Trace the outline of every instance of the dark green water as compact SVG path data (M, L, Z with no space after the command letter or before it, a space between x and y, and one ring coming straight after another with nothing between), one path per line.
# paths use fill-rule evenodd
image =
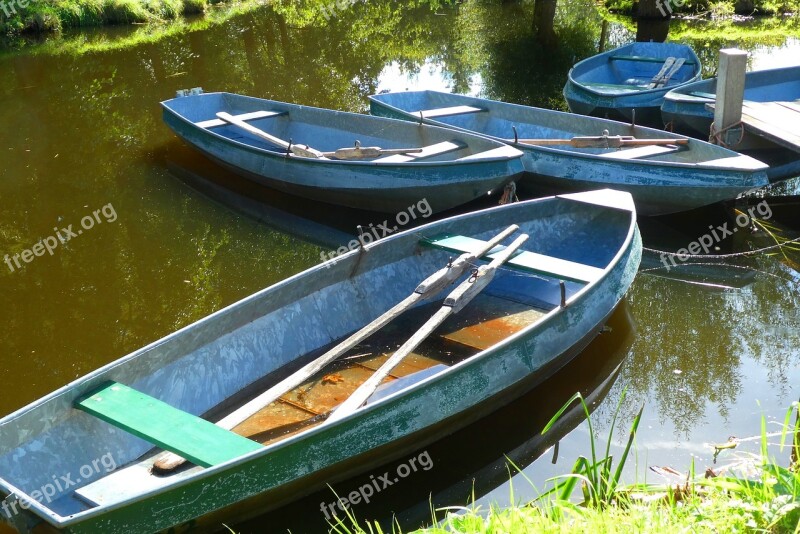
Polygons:
M352 111L366 111L366 96L383 89L435 88L474 93L514 102L565 109L560 92L572 62L598 51L602 20L590 2L563 3L557 16L558 48L541 49L529 31L532 9L529 3L469 2L452 7L432 7L424 2L371 1L356 4L326 21L315 8L319 3L260 8L207 28L174 32L152 42L74 55L55 55L47 47L0 55L0 305L1 414L6 414L92 370L243 297L317 263L321 255L360 224L383 220L381 216L314 204L256 188L219 169L179 143L161 121L158 102L173 96L175 89L197 87ZM471 480L473 473L534 437L556 405L541 398L566 398L577 386L599 391L595 427L604 435L623 388L628 392L622 411L626 423L643 403L644 418L638 440L638 464L628 468L628 482L645 474L647 464L686 468L693 456L699 464L711 463L710 443L757 434L762 413L772 427L800 392L799 254L790 252L730 260L734 267L683 268L665 274L656 256L649 256L627 299L627 316L582 361L591 376L562 380L498 417L498 433L509 434L508 441L462 438L477 444L473 454L454 454L458 441L432 448L434 466L427 477L411 477L394 493L381 494L372 508L356 507L361 518L412 507L414 501L427 507L428 494L443 485ZM732 206L641 224L647 247L679 249L734 216ZM588 451L587 431L582 424L561 441L556 466L546 457L525 468L535 483L568 470L576 457ZM746 40L755 68L792 64L800 51L797 38ZM509 502L507 475L501 464L483 472L485 501ZM745 251L776 243L767 233L742 231L720 244L721 252ZM82 234L16 267L13 257L70 227ZM733 44L718 36L687 40L700 52L709 73L713 72L715 49ZM197 191L215 194L208 181L258 197L263 203L249 204L226 197L222 204ZM631 28L610 23L605 34L605 47L624 44L635 37ZM797 222L776 211L770 221L781 239L797 237ZM271 524L291 526L303 507L270 518ZM108 32L67 37L68 42L99 42ZM534 491L518 476L515 497L530 498ZM547 447L530 447L519 455L525 465ZM798 187L790 182L769 193L796 194ZM628 435L625 427L614 436L621 445ZM453 492L464 502L470 490Z

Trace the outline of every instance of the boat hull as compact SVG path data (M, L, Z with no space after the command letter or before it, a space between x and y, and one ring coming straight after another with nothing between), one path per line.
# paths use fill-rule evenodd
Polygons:
M174 479L124 501L61 516L44 515L51 527L67 532L145 532L198 525L197 520L260 503L276 504L307 488L354 473L456 429L523 393L561 367L598 333L599 327L621 300L636 275L641 257L641 241L630 196L610 191L589 202L586 194L514 204L450 218L400 233L283 281L99 370L0 421L0 466L2 491L17 492L6 478L11 476L31 489L40 484L49 473L72 469L109 447L133 461L150 450L149 445L72 409L73 402L109 379L127 383L189 413L202 413L217 403L253 380L253 374L281 362L271 362L278 351L294 363L293 354L307 354L307 347L321 347L352 330L351 323L365 324L361 316L373 316L372 301L395 302L418 284L418 271L430 273L432 266L447 264L448 251L420 247L420 238L444 233L485 236L518 222L545 252L577 256L592 248L597 267L604 266L598 279L571 291L564 307L558 305L532 325L402 392L383 398L332 424L323 424L239 458ZM17 460L22 452L38 456L37 474L25 469ZM561 234L572 226L599 233L568 240ZM363 287L373 287L377 281L385 282L379 295L363 296ZM231 364L223 374L212 363L221 359ZM36 517L41 507L37 503L24 517Z
M318 201L354 208L395 214L425 199L433 212L439 212L468 202L492 192L501 191L504 185L516 178L524 170L518 155L492 158L488 160L399 163L395 164L361 161L316 160L291 156L275 150L266 150L261 146L240 142L199 127L172 108L164 105L163 120L182 140L222 165L253 181L288 193ZM361 121L366 117L318 109L318 113L331 114L331 119L325 120L347 127L348 121ZM276 109L277 103L252 98L250 106L259 107L255 102L262 102L260 109ZM390 121L382 126L388 131L408 128L406 123L396 124ZM360 132L356 131L348 135L347 145L334 142L334 146L352 146L352 139L358 138ZM482 144L487 142L468 137L458 141ZM418 142L432 136L423 132ZM343 135L341 130L330 136ZM210 93L199 97L217 96ZM197 97L185 97L174 100L182 100ZM177 107L173 101L166 103ZM307 114L309 108L302 108ZM494 144L490 148L502 146Z
M547 195L561 193L565 191L585 191L607 186L630 193L635 199L638 214L649 216L662 215L687 211L734 198L753 187L752 173L747 171L738 172L726 170L695 167L691 168L662 167L657 165L639 165L620 162L600 162L544 150L523 149L526 169L530 169L530 176L520 182L521 191L536 195ZM760 185L766 185L766 178Z

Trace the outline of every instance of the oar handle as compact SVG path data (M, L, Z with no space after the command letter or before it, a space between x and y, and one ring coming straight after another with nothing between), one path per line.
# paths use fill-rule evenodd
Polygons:
M488 241L484 243L476 250L470 253L464 253L446 267L438 271L421 282L415 290L415 293L428 297L437 294L443 289L457 280L468 268L494 248L503 240L518 230L519 228L516 224L512 224Z
M450 307L453 313L457 313L462 309L491 282L498 267L510 259L518 250L529 237L527 234L522 234L515 239L510 245L499 253L488 265L484 265L477 269L477 273L465 281L450 293L444 301L443 306Z
M625 140L622 142L622 146L637 146L660 145L684 145L688 144L689 140L680 138L676 139L670 139L637 139Z

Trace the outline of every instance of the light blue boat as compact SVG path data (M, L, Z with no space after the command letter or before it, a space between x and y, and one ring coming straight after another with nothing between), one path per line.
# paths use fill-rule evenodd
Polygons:
M668 132L602 119L453 94L429 91L379 94L370 97L372 113L386 117L405 118L482 134L497 140L510 143L524 152L523 162L528 175L518 183L526 191L544 194L610 187L632 193L639 214L652 215L680 212L734 198L742 192L769 184L765 164L722 147L690 138L682 145L659 145L616 148L582 148L569 145L535 145L514 142L515 136L519 139L568 139L581 136L600 136L606 130L610 136L633 136L637 139L686 139Z
M628 121L654 126L661 126L660 108L665 94L671 89L702 79L701 62L690 46L672 43L636 42L580 61L571 69L563 92L571 111L579 114Z
M406 122L278 102L226 93L207 93L179 97L162 103L164 121L179 137L217 162L252 180L285 192L319 201L361 209L397 214L425 198L434 213L466 203L490 192L500 190L523 171L520 151L498 142L467 133L432 127L417 127ZM340 149L353 149L359 143L363 148L376 146L383 149L378 156L367 159L336 159L334 152ZM278 145L283 141L296 149L307 145L323 154L321 158L301 157ZM235 126L217 117L218 112L227 113L244 125ZM404 153L384 154L394 148ZM266 140L264 135L277 138L277 142Z
M706 109L706 104L716 102L716 78L710 78L673 89L666 94L661 109L662 117L665 124L671 124L675 130L690 135L703 138L708 138L713 120L713 111ZM746 74L745 81L744 100L762 103L773 102L797 102L800 98L800 65L782 68L753 71ZM777 148L777 146L764 138L746 135L740 144L732 148L743 150L762 148Z
M74 534L209 531L252 517L357 475L369 473L389 461L408 458L411 453L486 416L550 378L594 339L628 290L638 270L642 248L633 201L627 193L605 190L513 203L437 221L372 242L273 285L99 369L0 420L0 519L22 532L66 532ZM369 365L380 365L431 316L452 305L448 275L475 297L434 329L409 357L416 363L398 367L364 405L337 419L330 414L373 374ZM394 320L345 352L310 376L301 370L334 345L369 326L393 309ZM500 232L500 249L524 233L531 237L492 278L483 268L475 275L470 267L490 260L481 253ZM190 459L193 464L158 475L153 469L162 448ZM277 387L286 393L251 411L250 407L265 391ZM305 378L290 391L275 385L298 373ZM224 423L243 409L249 414L235 423ZM64 485L55 486L57 474L72 475ZM465 250L481 259L455 259ZM434 275L445 284L419 284ZM326 384L327 373L338 375L334 384Z

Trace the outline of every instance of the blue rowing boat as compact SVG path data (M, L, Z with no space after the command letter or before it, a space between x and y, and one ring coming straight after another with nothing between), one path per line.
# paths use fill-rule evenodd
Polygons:
M653 126L661 126L660 108L665 94L671 89L701 79L701 62L690 46L672 43L637 42L580 61L571 69L563 92L571 111L578 114L630 121Z
M661 109L662 117L665 124L671 124L674 130L690 135L705 138L709 136L714 113L705 106L716 101L716 77L689 84L673 89L666 94ZM797 103L800 98L800 65L782 68L753 71L745 75L744 101L763 103L778 102ZM731 147L740 150L763 148L778 148L761 137L749 136L745 134L741 144Z
M433 213L460 205L502 188L523 170L520 151L504 144L464 132L432 127L419 128L406 122L272 101L227 93L205 93L178 97L162 103L164 121L182 139L217 162L252 180L285 192L319 201L361 209L391 213L400 212L426 198Z
M0 519L22 532L117 533L208 530L255 515L408 454L487 415L550 378L593 340L628 290L638 270L642 250L633 201L626 193L604 190L514 203L433 222L371 243L280 282L76 380L0 421ZM342 407L412 338L416 347L364 404L337 418ZM154 471L163 449L191 461L183 467ZM417 334L434 318L445 318L422 340Z
M528 175L519 182L521 188L530 192L545 194L610 187L632 193L640 214L655 215L684 211L734 198L742 192L768 184L765 165L759 161L716 145L658 130L607 120L471 97L431 91L378 94L370 97L371 113L387 117L402 118L478 133L511 144L524 152L523 162ZM638 141L673 139L685 144L658 144L611 148L603 144L603 132L607 132L609 141L618 136L633 136ZM599 136L599 142L591 146L574 146L568 143L552 144L553 140L580 140L579 136Z

